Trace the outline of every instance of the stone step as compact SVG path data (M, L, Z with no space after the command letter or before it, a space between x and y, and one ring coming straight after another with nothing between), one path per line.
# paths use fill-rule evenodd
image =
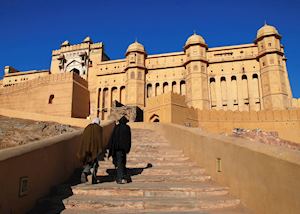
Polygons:
M223 195L228 193L228 188L218 186L213 182L194 183L170 182L159 183L151 182L138 182L121 185L116 185L118 184L114 183L102 183L93 185L87 184L81 184L76 186L72 188L73 195L84 195L105 196L136 196L145 197L143 196L152 197L190 197L197 197L203 195Z
M146 157L141 155L137 157L128 156L127 160L129 161L127 162L134 161L132 162L136 161L151 162L149 163L154 162L165 161L169 162L178 161L176 162L183 161L189 161L190 159L190 158L183 156L185 157L175 157L177 158L169 157L160 156L158 157Z
M181 159L185 159L186 157L182 154L183 155L171 154L167 154L163 155L155 153L149 154L151 153L144 154L146 153L137 153L135 154L131 154L127 155L127 158L130 159L141 159L150 158L160 160L160 158L163 158L171 160L179 158Z
M128 209L127 208L125 212L123 209L119 210L102 209L100 210L83 210L81 209L79 210L75 208L69 208L60 212L63 214L97 214L101 213L120 214L125 214L123 213L130 214L146 214L144 213L151 214L243 214L251 214L250 212L241 206L237 206L233 208L226 208L210 210L199 211L201 210L189 211L184 210L178 211L169 210L161 211L157 210L155 211L144 210Z
M146 168L148 164L151 164L153 168L154 167L193 167L197 166L197 164L193 162L187 161L177 161L169 162L161 161L157 161L153 163L138 161L131 161L129 162L127 161L126 167L131 168ZM110 168L114 168L114 166L112 163L112 159L110 159L108 160L99 162L100 168L104 168L105 169Z
M211 181L211 176L207 175L203 175L199 176L199 175L196 176L192 175L184 176L170 176L156 175L142 176L138 175L136 176L132 176L131 178L133 182L184 182L182 181L189 182L200 182Z
M211 181L211 176L207 175L197 176L190 176L192 175L178 177L174 176L157 175L153 175L145 176L138 175L134 176L131 176L132 182L163 182L161 183L170 182L183 182L181 181L190 182L195 182L193 183L200 182L204 182ZM115 182L115 176L105 175L107 176L97 176L98 183L113 182ZM91 183L91 176L88 177L88 182Z
M169 155L167 154L176 155L183 155L183 151L179 150L168 149L152 148L148 148L142 147L144 148L138 147L133 147L130 152L130 154L138 154L140 153L153 154L153 153L161 155Z
M128 174L133 176L134 175L142 174L143 176L152 175L161 175L176 176L181 177L179 176L196 175L202 175L205 173L205 169L199 168L193 167L195 168L189 167L185 168L181 167L178 169L175 168L177 167L169 168L164 168L160 167L160 168L153 167L153 168L144 169L140 168L128 168L127 171ZM110 169L102 170L100 169L97 174L97 175L102 176L104 176L108 174L112 175L116 174L116 170L112 168Z
M98 196L96 197L89 195L75 195L62 201L66 208L79 209L85 209L83 210L92 209L105 209L109 208L109 210L117 209L118 210L122 209L127 210L127 209L144 210L172 210L176 211L185 210L204 210L225 208L238 206L241 202L237 199L232 199L227 196L219 196L203 195L197 198L188 198L184 201L182 198L170 197L141 197L130 197L126 196L122 197L108 197L106 196L102 197Z

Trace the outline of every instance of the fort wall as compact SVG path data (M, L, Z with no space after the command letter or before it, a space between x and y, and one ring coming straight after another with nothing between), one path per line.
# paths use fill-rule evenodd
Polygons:
M300 98L296 99L298 98L293 98L292 101L292 107L295 108L300 108Z
M187 107L185 103L185 97L177 94L168 93L160 96L151 98L147 101L148 105L145 109L144 114L145 122L154 122L155 118L161 122L170 123L174 123L187 126L195 127L199 127L205 130L216 133L232 133L233 128L239 128L252 129L259 128L268 131L274 131L278 132L279 136L284 139L300 143L300 109L298 108L290 110L271 110L243 112L236 111L212 110L201 110Z
M81 140L82 130L71 133L65 134L48 139L12 148L5 149L0 151L0 170L2 175L6 175L0 177L0 185L2 188L0 194L0 213L26 213L34 206L38 199L44 196L50 192L51 188L67 180L72 174L76 168L80 166L80 163L76 155L79 149ZM114 125L110 122L101 124L104 128L103 134L104 142L108 143ZM20 194L20 183L21 179L28 179L27 188L28 188L24 195Z
M47 114L59 116L74 117L87 117L89 114L89 98L87 86L87 82L76 74L70 73L64 73L60 74L52 74L14 85L9 87L0 88L0 104L1 108L16 110L27 112Z

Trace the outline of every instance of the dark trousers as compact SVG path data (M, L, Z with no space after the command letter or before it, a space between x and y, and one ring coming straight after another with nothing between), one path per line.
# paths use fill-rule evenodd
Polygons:
M94 171L96 175L97 173L97 172L99 165L97 157L93 162L89 162L85 165L84 166L83 172L87 174L88 175L92 174L91 173L91 169L93 169L93 173Z
M126 179L127 181L126 158L126 153L123 151L116 151L114 165L115 163L116 171L116 179L117 181L121 181L122 179Z

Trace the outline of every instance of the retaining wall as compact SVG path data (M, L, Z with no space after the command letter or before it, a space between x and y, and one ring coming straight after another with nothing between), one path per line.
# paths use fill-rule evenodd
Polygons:
M50 188L67 180L71 175L75 168L79 167L80 163L76 157L81 141L82 130L71 133L61 135L45 140L39 141L16 147L0 150L0 170L1 174L0 179L0 213L25 213L35 205L36 200L49 193ZM104 128L104 142L108 142L110 136L115 123L107 122L102 124ZM22 179L28 179L27 191L24 195L20 194L20 184Z
M244 205L253 211L253 213L266 214L294 214L299 213L300 207L299 199L300 195L300 152L287 149L282 147L252 142L244 139L211 134L202 131L198 128L190 128L172 124L131 124L132 127L141 128L150 128L161 132L172 145L177 148L183 150L186 155L203 167L212 178L219 183L230 188L230 193L240 199Z

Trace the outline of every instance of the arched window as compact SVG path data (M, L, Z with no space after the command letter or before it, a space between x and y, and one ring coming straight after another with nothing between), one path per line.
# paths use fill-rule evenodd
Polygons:
M80 71L78 69L74 68L70 71L79 75L80 75Z
M125 95L126 91L125 90L125 86L121 86L120 91L120 102L121 104L125 104Z
M249 97L248 82L247 77L248 76L244 75L242 77L242 97L244 101L244 105L243 110L249 110Z
M48 104L52 104L53 103L54 95L55 94L51 94L49 97Z
M257 74L253 74L252 77L251 85L252 87L252 95L255 101L254 108L254 110L259 111L261 109L260 102L260 96L259 85L258 76Z
M102 93L101 88L98 88L97 101L97 117L99 117L101 101L100 98L101 100L101 91Z
M186 94L185 81L183 80L181 81L180 82L180 93L181 95L185 95Z
M226 79L223 75L223 77L221 77L221 88L222 104L223 106L227 106L227 88Z
M176 90L176 81L173 81L172 84L172 92L174 93L178 92Z
M135 73L132 71L130 74L130 79L135 79Z
M118 95L117 91L117 87L113 87L111 90L111 106L113 106L114 101L118 101L119 102L117 95Z
M211 103L211 107L214 108L216 107L216 87L215 78L213 77L212 76L209 80L210 84L209 85L210 89Z
M139 71L138 74L138 80L142 80L142 72Z
M152 97L152 84L147 84L147 98Z
M155 96L156 96L160 95L159 86L160 86L159 83L156 83L155 86Z
M210 78L210 83L215 82L215 78L211 77L213 78Z
M169 83L165 82L163 84L163 93L167 93L169 91L168 88L168 84Z
M232 95L233 103L233 110L238 110L238 99L237 84L237 80L236 76L232 76L231 79L231 81L230 86L231 84L230 90Z

